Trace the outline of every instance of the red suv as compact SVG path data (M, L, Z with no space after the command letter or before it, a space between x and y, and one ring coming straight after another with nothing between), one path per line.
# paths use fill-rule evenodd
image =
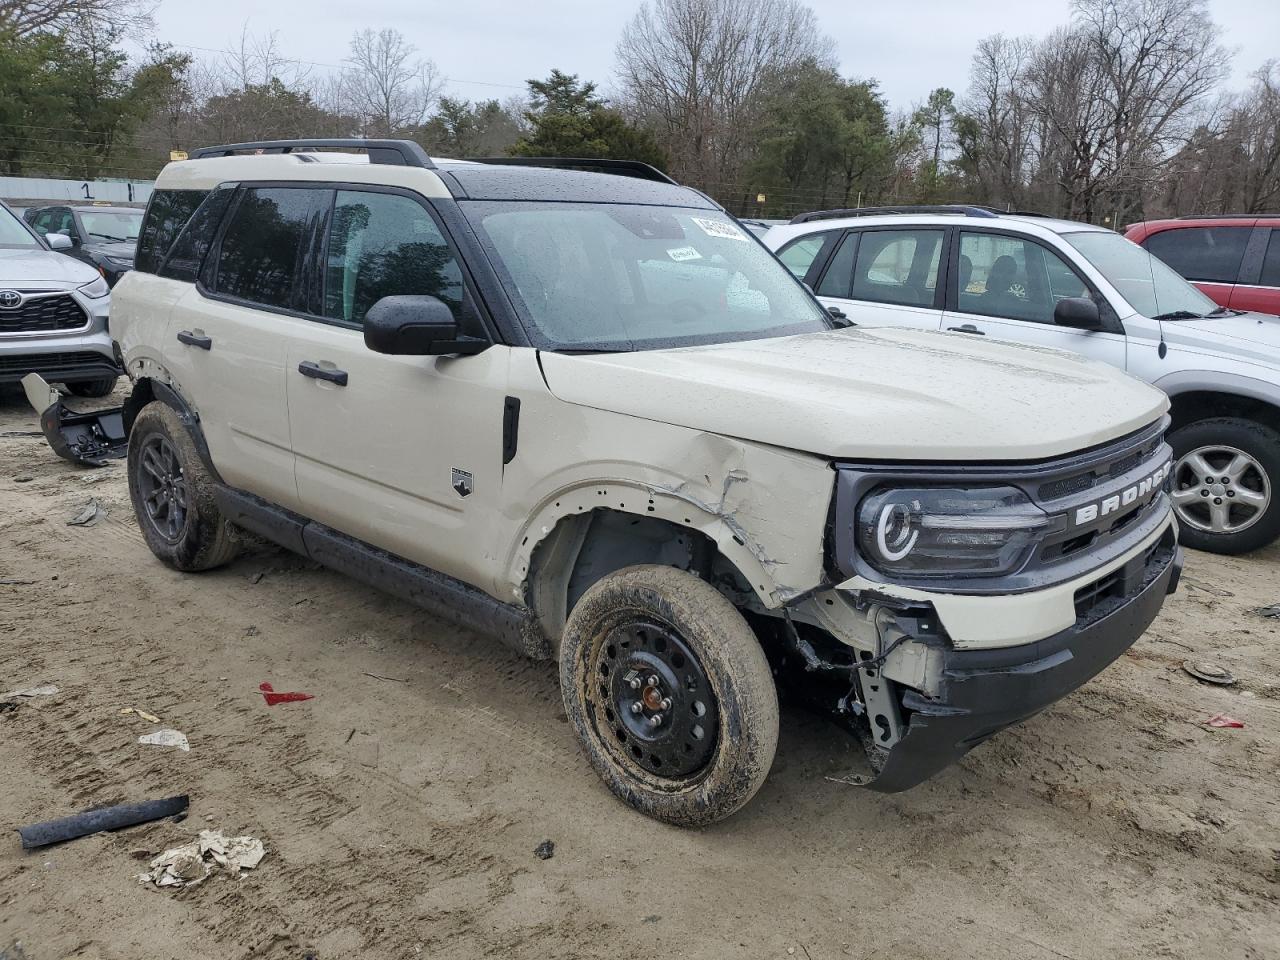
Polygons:
M1222 307L1280 315L1280 216L1251 215L1197 216L1137 223L1127 229L1125 236L1165 262Z

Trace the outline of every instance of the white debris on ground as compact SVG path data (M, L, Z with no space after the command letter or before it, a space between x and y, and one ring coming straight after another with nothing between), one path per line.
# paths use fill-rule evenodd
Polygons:
M266 855L262 841L249 836L227 837L217 830L202 830L195 841L165 851L150 861L151 872L137 875L139 883L165 887L193 886L208 878L217 866L229 875L240 878L244 871L255 868Z
M142 744L175 747L184 752L189 752L190 748L188 738L180 731L166 728L154 732L140 736L138 742Z
M56 694L60 688L54 685L48 685L46 686L38 686L12 691L3 695L0 699L9 700L17 698L28 698L42 696L50 696Z

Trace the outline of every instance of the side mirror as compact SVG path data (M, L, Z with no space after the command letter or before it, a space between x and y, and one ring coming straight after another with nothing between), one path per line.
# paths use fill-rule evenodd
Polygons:
M1055 325L1087 331L1103 331L1104 327L1097 304L1091 298L1065 298L1057 302L1054 312L1054 321Z
M68 235L51 232L44 235L51 250L62 251L72 249L74 243Z
M371 307L365 317L363 327L365 344L371 351L392 355L473 355L490 346L489 341L462 336L458 323L449 307L436 297L428 295L397 295L382 298Z

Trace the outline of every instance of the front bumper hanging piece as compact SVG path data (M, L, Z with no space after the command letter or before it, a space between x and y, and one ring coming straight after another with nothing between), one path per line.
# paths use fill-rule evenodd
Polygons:
M75 412L65 407L61 394L36 373L30 373L21 380L29 403L39 413L41 429L51 448L62 458L82 465L100 467L112 460L124 458L127 451L127 434L124 424L122 407L86 412Z

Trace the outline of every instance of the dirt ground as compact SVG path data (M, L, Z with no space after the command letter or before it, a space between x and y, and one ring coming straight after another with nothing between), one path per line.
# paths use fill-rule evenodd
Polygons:
M959 766L905 795L881 796L828 780L861 768L858 747L814 717L787 711L772 777L746 810L715 828L691 833L648 821L611 798L582 759L564 716L553 667L525 661L490 639L445 626L417 610L283 552L262 550L218 571L188 578L159 565L144 545L131 514L122 465L88 471L54 458L18 391L0 393L0 581L0 614L0 691L51 683L60 690L0 715L0 827L5 830L99 805L189 793L190 816L25 853L15 832L0 833L0 956L42 958L530 958L630 956L1021 960L1153 957L1276 958L1280 952L1280 622L1256 611L1280 601L1280 548L1237 560L1190 555L1182 589L1131 652L1066 701L978 749ZM268 856L240 881L219 874L191 890L148 889L134 880L152 856L208 827L263 839ZM123 708L141 707L189 736L190 753L137 743L156 727ZM1187 657L1214 659L1240 678L1234 688L1204 686L1179 669ZM257 688L262 681L315 698L268 708ZM66 524L93 497L109 516L91 528ZM1210 729L1204 721L1222 711L1245 722L1244 729ZM551 860L533 855L544 839L556 843Z

